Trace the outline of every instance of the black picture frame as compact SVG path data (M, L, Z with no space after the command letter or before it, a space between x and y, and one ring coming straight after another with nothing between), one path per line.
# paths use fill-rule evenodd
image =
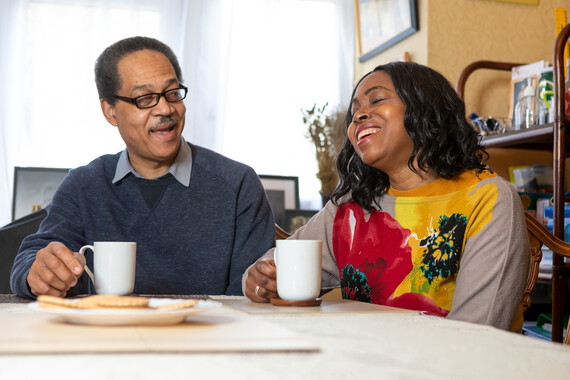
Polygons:
M14 171L13 200L12 205L12 219L13 221L46 207L51 201L56 190L63 179L68 173L70 169L62 168L30 167L21 167L15 166Z
M359 51L360 54L359 61L363 62L396 44L415 33L419 30L418 13L417 0L355 0L355 13L357 28Z
M298 209L300 204L299 191L299 180L297 176L260 175L258 175L264 188L272 209L276 223L282 227L285 222L285 210L290 209Z

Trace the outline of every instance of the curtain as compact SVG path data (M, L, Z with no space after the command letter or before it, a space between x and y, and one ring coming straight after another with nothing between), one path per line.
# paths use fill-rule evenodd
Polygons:
M11 65L13 61L9 57L17 51L17 47L9 36L13 35L17 29L18 19L14 16L18 14L17 8L18 4L16 0L0 1L0 82L3 86L0 86L0 226L6 224L10 221L11 211L12 173L13 161L10 157L11 152L8 148L12 132L15 128L7 128L10 124L7 115L7 109L9 108L10 100L15 94L9 92L14 87L10 79L15 73Z
M343 0L6 0L0 2L0 165L0 226L10 222L14 166L37 166L70 168L86 164L96 157L124 149L124 144L115 128L109 125L102 116L93 77L94 60L106 46L126 36L141 35L159 38L173 48L180 61L185 83L189 88L184 136L188 141L212 149L251 166L260 174L300 176L301 208L320 208L319 183L315 176L317 169L314 148L306 137L306 128L302 122L301 109L329 102L329 108L346 107L352 86L354 29L353 2Z
M182 0L97 0L5 0L0 3L0 78L2 85L0 89L0 226L8 223L11 219L14 166L70 168L86 164L102 154L114 153L125 148L116 128L109 125L102 116L94 80L94 61L105 47L119 39L134 35L144 35L161 39L168 44L180 55L184 37L177 28L184 28L188 3Z
M301 209L317 209L321 207L320 184L316 177L317 169L314 147L306 136L307 128L302 121L301 109L309 109L315 104L320 107L327 103L329 109L346 109L351 92L354 67L354 3L346 0L206 0L191 2L184 56L185 72L190 88L186 129L184 135L188 140L213 149L229 157L252 166L259 174L299 176Z

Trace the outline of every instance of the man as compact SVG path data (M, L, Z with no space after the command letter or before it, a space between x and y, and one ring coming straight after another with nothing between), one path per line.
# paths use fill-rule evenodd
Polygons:
M123 152L99 157L86 166L72 170L59 187L38 232L25 238L15 260L11 275L11 289L18 295L31 298L41 295L69 296L78 292L82 287L85 258L77 253L81 246L98 241L133 241L137 243L135 294L241 294L241 276L245 269L274 244L274 220L260 180L252 169L206 149L186 142L181 136L184 127L186 87L182 85L182 75L177 59L169 47L153 38L135 37L119 41L106 49L97 60L95 67L96 82L103 114L109 123L117 127L127 147ZM92 269L93 257L87 254L87 263Z

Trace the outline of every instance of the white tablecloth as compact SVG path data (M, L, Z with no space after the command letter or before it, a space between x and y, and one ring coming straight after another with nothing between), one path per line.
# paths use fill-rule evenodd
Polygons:
M248 316L292 330L320 347L319 352L268 353L141 353L103 354L99 353L75 354L0 355L0 379L160 379L204 378L213 379L350 379L561 379L570 379L570 347L483 326L428 316L375 312L335 313L252 313ZM25 304L0 304L0 313L29 313ZM245 312L227 307L228 315Z

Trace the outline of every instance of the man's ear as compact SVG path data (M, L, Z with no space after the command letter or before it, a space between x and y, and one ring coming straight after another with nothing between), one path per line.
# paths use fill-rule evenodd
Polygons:
M109 123L114 126L118 126L118 123L116 117L116 111L115 106L110 104L109 102L104 99L101 99L100 102L102 111L104 115L104 116Z

